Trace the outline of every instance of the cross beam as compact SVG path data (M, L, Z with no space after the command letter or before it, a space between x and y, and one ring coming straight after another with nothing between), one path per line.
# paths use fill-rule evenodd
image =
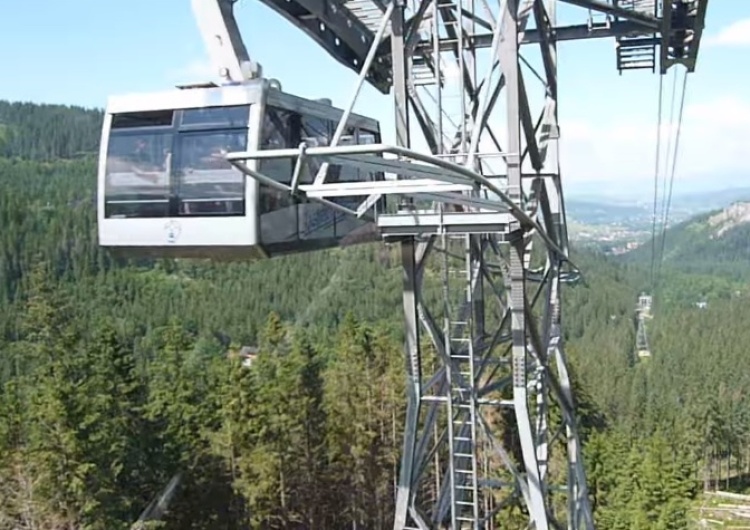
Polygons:
M664 50L674 48L678 40L685 49L678 58L663 56L661 63L663 71L673 64L684 64L693 72L700 43L708 0L691 0L690 9L679 27L673 27L670 15L672 2L676 5L683 0L653 0L663 3L664 18L621 7L615 2L604 0L559 0L565 3L605 15L609 18L603 26L586 23L550 27L549 37L555 41L594 39L639 35L658 35L658 42ZM363 66L368 50L374 41L375 31L372 22L385 9L379 0L260 0L310 37L338 62L359 74ZM392 73L391 35L387 35L383 42L379 44L375 64L368 70L367 81L383 93L388 93L394 81ZM435 45L425 25L424 12L415 9L405 21L411 49L423 52L433 49ZM543 33L537 28L529 28L519 37L521 44L539 43ZM491 34L474 32L472 47L480 48L491 46ZM436 43L441 51L456 48L457 38L441 36ZM476 24L489 29L493 23L481 15L472 14Z

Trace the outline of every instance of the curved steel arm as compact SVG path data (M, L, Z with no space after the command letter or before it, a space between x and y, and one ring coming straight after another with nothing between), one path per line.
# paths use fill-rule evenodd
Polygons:
M233 82L238 83L261 76L262 72L259 64L252 62L242 39L234 14L233 9L235 0L192 0L192 10L210 57L211 62L217 76L225 83Z
M566 252L555 243L538 223L525 212L508 196L487 178L463 166L438 157L417 152L407 148L383 144L370 144L327 147L312 147L305 149L304 157L322 157L340 155L376 155L391 154L432 165L445 170L448 174L443 176L438 173L433 174L435 179L455 183L457 176L465 178L468 184L474 184L485 188L496 195L501 202L507 206L508 212L523 226L535 230L544 241L548 249L554 253L561 262L567 262L573 269L579 269L570 259ZM288 158L299 156L301 150L293 148L227 153L226 159L246 174L257 179L260 174L254 171L249 171L244 161L251 160L282 158ZM291 191L290 187L274 182L274 185ZM272 181L264 176L263 181Z

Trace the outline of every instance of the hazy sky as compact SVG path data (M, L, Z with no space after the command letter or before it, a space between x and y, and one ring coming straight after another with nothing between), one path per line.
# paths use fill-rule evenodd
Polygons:
M0 19L0 62L5 72L0 83L0 98L104 107L108 94L162 90L181 82L206 80L209 72L203 45L191 12L189 0L47 0L19 1L1 0L4 5ZM614 40L562 43L559 52L561 147L564 178L578 189L588 183L613 188L648 187L654 172L654 144L657 112L658 76L645 72L616 73ZM730 179L747 179L750 113L750 0L711 0L697 71L689 79L675 191L696 187L700 182L718 186ZM346 104L355 75L330 58L302 33L256 0L241 0L237 5L237 17L251 56L262 64L266 75L280 79L286 91L308 97L331 97L338 106ZM358 111L380 119L386 128L393 122L388 99L368 87ZM563 13L566 22L586 20L587 11L569 7ZM664 77L665 107L669 105L673 76Z

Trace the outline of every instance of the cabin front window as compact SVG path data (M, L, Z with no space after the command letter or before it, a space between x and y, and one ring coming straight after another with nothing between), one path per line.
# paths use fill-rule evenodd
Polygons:
M169 215L169 200L170 186L169 177L172 152L172 135L168 133L160 133L113 134L109 140L106 168L105 193L106 202L105 213L106 217L122 218L135 217L165 217Z
M119 114L112 117L112 125L108 144L105 177L105 218L144 218L190 216L245 216L245 176L224 158L226 153L246 150L248 138L249 105L238 106Z
M174 170L176 198L179 216L226 215L245 215L245 176L224 158L226 153L247 150L247 130L234 131L202 132L180 134Z

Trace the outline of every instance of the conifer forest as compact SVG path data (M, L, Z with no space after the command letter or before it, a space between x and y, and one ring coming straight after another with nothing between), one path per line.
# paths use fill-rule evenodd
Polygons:
M171 482L176 487L167 511L153 529L391 529L406 402L399 246L377 243L252 263L187 260L121 260L98 248L96 234L96 160L102 112L68 107L0 102L0 529L127 530ZM574 253L585 279L563 291L566 348L572 367L591 498L598 528L610 530L679 530L694 527L696 501L706 490L744 492L750 467L750 374L746 364L749 330L747 232L726 239L714 262L686 266L687 246L706 243L677 233L666 251L683 255L678 264L665 260L649 330L653 357L644 363L635 356L635 302L648 281L646 258L621 259L583 251ZM515 507L498 512L494 528L514 528ZM253 350L252 362L241 353Z

